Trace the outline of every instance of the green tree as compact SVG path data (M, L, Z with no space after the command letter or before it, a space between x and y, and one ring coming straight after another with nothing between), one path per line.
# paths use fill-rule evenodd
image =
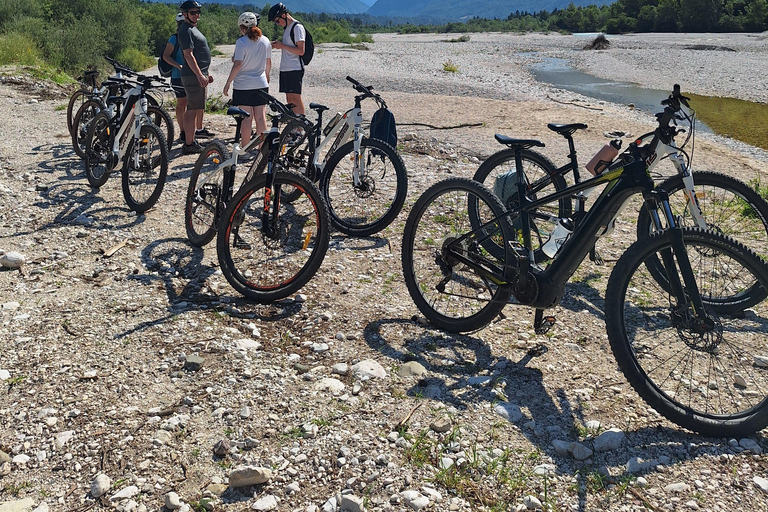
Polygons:
M678 5L677 0L660 0L656 10L656 19L654 29L657 32L676 32L678 29Z
M691 32L707 32L712 30L715 26L720 17L722 6L722 0L680 0L680 6L679 17L682 29Z

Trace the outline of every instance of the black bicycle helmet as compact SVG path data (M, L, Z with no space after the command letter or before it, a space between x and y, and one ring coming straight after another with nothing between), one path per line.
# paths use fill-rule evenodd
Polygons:
M277 18L282 15L288 12L288 10L283 3L279 2L270 8L268 15L268 21L273 22Z
M196 8L200 9L201 8L201 4L195 0L185 0L180 6L180 10L183 11L188 11Z

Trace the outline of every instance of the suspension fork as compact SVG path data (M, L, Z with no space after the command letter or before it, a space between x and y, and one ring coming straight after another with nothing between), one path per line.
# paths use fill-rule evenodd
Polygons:
M361 128L362 126L362 112L358 104L353 112L354 120L353 145L353 154L354 158L353 171L353 186L358 188L361 184L361 180L360 177L365 174L365 165L360 151L362 138Z
M688 209L697 226L703 229L707 227L706 222L702 213L698 199L696 195L693 175L685 164L681 155L675 154L669 157L680 174L684 188L684 192Z
M267 166L265 189L262 217L262 233L266 236L272 239L277 239L278 235L278 215L280 203L280 185L275 186L274 181L275 168L274 164L279 153L279 131L275 121L273 121L273 127L268 133L264 143L269 149L269 155Z
M672 237L672 248L661 250L661 258L670 287L670 292L677 300L678 306L690 305L692 312L701 323L709 323L690 261L688 253L684 243L682 227L678 224L669 204L669 198L666 191L658 189L645 194L645 205L653 221L656 232L660 232L662 228L662 222L658 212L660 205L664 215L666 223L669 227ZM676 272L679 267L680 273Z

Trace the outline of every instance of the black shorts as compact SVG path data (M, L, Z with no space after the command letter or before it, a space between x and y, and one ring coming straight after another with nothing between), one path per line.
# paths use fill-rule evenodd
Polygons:
M177 98L186 98L186 92L182 83L181 78L171 78L171 84L176 97Z
M247 90L233 89L232 96L232 105L239 106L257 106L266 105L268 102L266 96L259 93L261 92L268 93L269 89L267 87L262 89L249 89Z
M302 82L304 74L304 70L298 70L294 71L281 71L279 74L279 92L286 93L301 94L302 90Z

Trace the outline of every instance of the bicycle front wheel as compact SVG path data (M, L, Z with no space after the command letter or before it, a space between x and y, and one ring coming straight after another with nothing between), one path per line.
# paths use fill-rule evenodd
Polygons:
M274 175L274 190L266 191L267 175L263 174L255 177L237 193L225 210L217 237L217 253L222 272L232 287L247 298L260 303L267 303L284 298L301 289L317 272L326 254L329 242L329 217L327 208L316 186L304 177L290 171L276 171ZM264 226L265 192L273 199L283 186L289 186L301 191L299 198L291 204L271 199L269 218Z
M188 187L185 206L185 225L187 234L191 244L198 247L206 246L215 236L217 220L219 216L220 200L223 190L225 169L220 165L230 157L229 152L222 143L215 141L205 147L195 163Z
M88 128L88 133L86 138L85 153L85 161L86 177L90 185L95 188L99 188L105 184L117 161L113 155L112 149L114 141L114 133L111 133L111 120L108 112L102 111L94 117Z
M406 286L418 309L436 327L451 332L465 332L477 330L487 325L501 312L511 294L511 288L499 285L489 274L504 275L507 255L487 250L487 246L506 247L511 233L504 219L493 221L506 211L498 198L476 181L459 178L451 178L437 183L425 191L415 204L406 222L402 242L402 265ZM470 202L476 204L480 222L476 225L468 217L467 206Z
M138 213L142 213L153 207L159 198L165 183L168 169L168 150L164 135L159 128L152 124L145 124L141 126L138 140L134 138L129 138L123 168L122 188L125 200L130 209Z
M84 159L88 133L90 125L95 117L99 113L105 108L104 104L97 100L87 100L81 106L75 114L73 120L73 126L71 132L71 138L74 151L80 158Z
M748 247L764 259L768 258L768 202L753 189L746 184L732 177L714 172L703 171L692 173L697 200L708 228L729 236ZM656 186L668 192L670 206L675 217L679 218L683 226L696 226L695 221L692 217L682 177L678 174ZM644 207L639 214L637 228L638 239L648 236L654 229L649 213Z
M520 205L517 189L515 153L513 149L504 149L488 157L480 166L473 177L475 181L482 183L497 196L508 210L516 208ZM555 165L544 155L528 149L521 150L522 167L529 200L537 200L566 188L567 184L562 174L558 174ZM541 246L547 242L551 233L555 229L558 218L570 218L572 214L572 202L570 197L549 204L543 205L529 216L532 246L536 262L541 263L550 258L541 250ZM474 210L470 204L470 215L475 216Z
M371 235L384 229L397 217L404 203L407 192L407 177L405 165L397 152L388 144L377 139L362 138L359 154L355 154L354 140L345 144L332 154L326 166L322 186L329 208L332 222L339 231L351 236L362 237ZM359 170L359 183L354 184L354 172L356 166Z
M649 405L672 422L701 434L722 437L742 437L768 426L768 346L765 341L768 330L768 302L747 292L759 288L764 299L768 285L768 265L746 247L723 235L706 230L684 228L684 243L709 322L699 322L687 297L682 301L670 295L649 272L647 262L651 259L662 261L661 252L673 250L673 232L667 230L635 242L617 262L608 282L605 301L606 327L612 351L624 375L635 390ZM742 297L746 309L719 312L716 304L728 303ZM685 278L675 258L675 266L663 269L668 276L678 275L681 281Z

